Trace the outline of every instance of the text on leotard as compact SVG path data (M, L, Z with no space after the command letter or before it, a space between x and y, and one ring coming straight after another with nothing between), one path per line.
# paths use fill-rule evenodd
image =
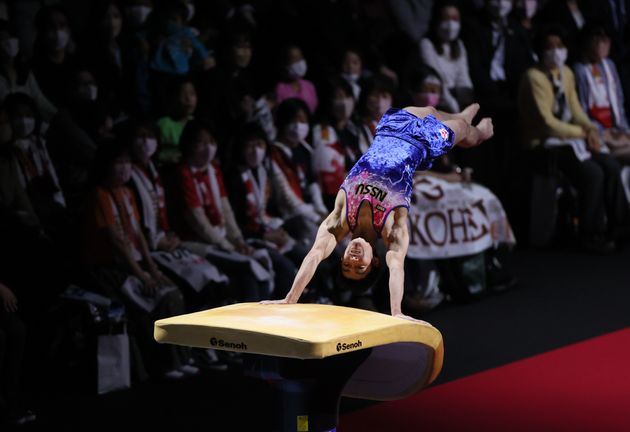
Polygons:
M368 184L359 184L356 188L355 195L370 195L376 199L382 202L385 198L387 196L388 192L381 189L375 186Z

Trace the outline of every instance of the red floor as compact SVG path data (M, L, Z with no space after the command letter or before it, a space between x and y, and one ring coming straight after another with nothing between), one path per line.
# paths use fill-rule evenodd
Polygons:
M403 400L383 403L342 416L338 432L401 431L466 431L545 432L549 431L578 432L584 431L603 432L630 431L630 329L625 329L447 383L427 389ZM445 361L449 361L447 349Z

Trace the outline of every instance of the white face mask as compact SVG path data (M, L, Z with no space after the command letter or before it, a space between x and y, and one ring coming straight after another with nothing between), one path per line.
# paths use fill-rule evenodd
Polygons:
M355 83L359 80L360 76L360 74L356 73L343 73L342 75L344 78L345 79L350 82Z
M217 152L217 145L213 143L209 144L208 145L208 163L214 160L215 157Z
M147 18L152 11L151 7L143 5L133 6L128 9L128 15L130 22L131 26L140 26L145 23Z
M32 134L35 129L35 119L32 117L22 117L17 119L13 126L13 130L16 138L23 138L28 136Z
M288 71L289 75L293 78L301 78L305 76L308 68L307 65L306 61L303 59L299 61L294 63L293 63L288 67Z
M566 63L568 53L567 48L556 48L554 49L546 50L544 53L544 59L547 64L551 66L555 66L560 67Z
M150 157L156 152L157 148L157 139L155 138L146 138L144 141L145 150L148 156L149 157Z
M2 43L2 48L4 52L7 57L12 59L16 57L19 51L19 39L17 38L12 37L7 39Z
M31 143L31 141L27 139L19 139L14 142L14 147L23 152L27 152L30 147Z
M381 97L380 96L378 104L379 108L379 113L381 116L385 114L392 106L392 103L391 98Z
M507 17L510 13L512 9L512 0L492 0L490 3L490 8L493 14L503 19Z
M57 30L56 33L56 37L55 48L59 50L65 50L70 40L70 35L68 31L66 30Z
M536 14L538 2L537 0L525 0L524 3L525 14L528 19L530 19Z
M310 127L308 123L300 122L295 122L288 124L287 129L289 137L295 141L300 142L305 140L310 130Z
M195 6L193 3L189 3L186 5L188 10L187 17L187 21L191 21L195 14Z
M456 40L459 35L461 26L460 22L455 20L447 20L441 22L438 29L438 33L441 38L449 42Z

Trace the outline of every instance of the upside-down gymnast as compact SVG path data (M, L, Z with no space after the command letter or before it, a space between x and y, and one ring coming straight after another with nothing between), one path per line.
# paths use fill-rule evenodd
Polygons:
M361 280L367 277L378 263L378 258L374 256L374 250L378 237L382 237L386 250L385 260L390 272L389 280L390 306L392 316L418 321L401 313L401 305L404 289L404 261L408 249L409 239L407 218L415 171L429 169L434 159L444 154L455 145L463 147L473 147L493 136L493 124L491 118L484 118L475 127L471 123L479 109L479 104L474 104L457 114L447 114L430 107L409 107L402 109L390 109L383 116L376 129L376 135L371 146L350 170L336 197L334 209L320 225L313 246L302 262L291 288L284 299L263 301L264 304L291 304L297 302L320 262L329 256L341 240L350 233L351 240L345 249L341 262L341 270L343 277L354 280Z

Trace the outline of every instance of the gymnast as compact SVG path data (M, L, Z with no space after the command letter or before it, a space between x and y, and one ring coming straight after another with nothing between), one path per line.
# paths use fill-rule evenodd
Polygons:
M409 242L407 217L413 185L414 171L430 169L433 160L443 155L455 145L468 148L476 146L493 136L493 126L491 118L483 118L475 127L471 123L479 109L479 104L472 104L460 113L448 114L431 107L407 107L403 109L390 109L382 117L376 129L376 135L371 146L350 170L336 197L334 209L320 225L313 245L301 264L291 288L284 299L263 301L262 304L292 304L297 302L320 263L332 253L336 246L346 235L351 234L351 240L345 249L341 262L342 277L356 281L364 280L378 264L378 257L374 256L374 250L378 237L382 238L386 249L385 260L390 272L389 279L390 305L392 316L425 323L403 314L401 308L404 286L404 262Z

